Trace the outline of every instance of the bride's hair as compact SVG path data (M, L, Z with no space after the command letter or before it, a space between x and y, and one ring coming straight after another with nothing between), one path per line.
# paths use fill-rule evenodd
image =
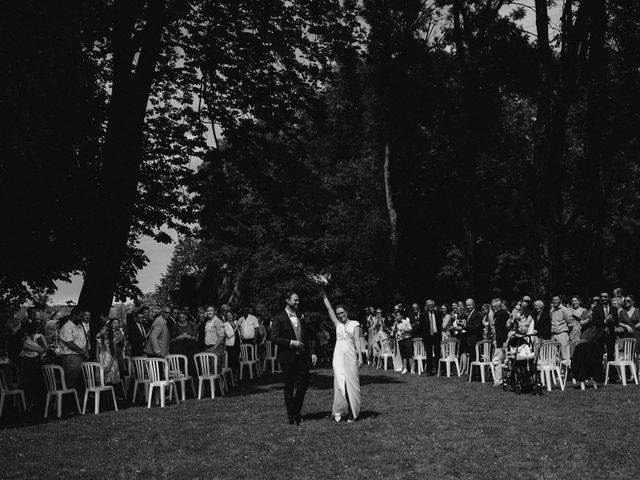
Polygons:
M342 308L348 316L348 309L342 304L338 304L335 308L336 313L338 309Z

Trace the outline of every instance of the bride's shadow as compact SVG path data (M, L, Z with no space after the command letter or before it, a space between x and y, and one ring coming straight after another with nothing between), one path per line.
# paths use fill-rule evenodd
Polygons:
M311 378L310 384L313 388L322 390L333 389L334 385L334 378L331 373L327 374L323 373L315 372ZM404 383L402 380L393 378L388 376L366 375L359 375L360 387L375 384L397 384Z

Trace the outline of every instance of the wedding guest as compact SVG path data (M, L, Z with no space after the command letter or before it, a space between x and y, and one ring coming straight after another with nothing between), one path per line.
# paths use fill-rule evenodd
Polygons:
M124 375L126 372L124 357L126 349L126 337L123 330L120 325L120 320L117 318L112 318L110 321L110 327L113 333L114 353L118 366L120 374Z
M224 321L225 345L225 349L228 355L229 366L233 371L235 375L239 375L240 361L240 346L239 325L234 316L233 312L229 311L226 311Z
M66 386L69 388L78 388L80 384L81 374L81 361L89 359L88 346L88 340L84 329L81 324L84 312L83 312L75 306L69 319L62 327L60 331L60 353L62 357L62 364L65 374Z
M440 311L442 315L442 332L441 334L442 340L447 340L451 337L450 330L452 326L453 320L448 307L445 303L440 306Z
M494 311L493 324L494 336L496 349L502 349L507 339L508 328L507 325L510 319L508 311L503 308L503 304L502 299L496 298L492 300L491 307Z
M475 344L482 339L483 326L482 321L483 316L475 307L475 302L471 297L465 301L465 306L468 313L466 324L466 344L469 355L472 362L476 360L475 355Z
M602 361L603 351L601 346L604 333L604 329L602 325L598 325L592 322L592 311L586 308L586 312L582 315L581 326L581 333L580 338L585 341L576 345L571 360L571 372L573 379L579 382L584 382L590 379L595 382L602 382L604 378ZM598 304L599 298L591 304Z
M150 328L152 321L151 311L150 307L146 306L143 306L141 310L143 317L143 321L144 325L147 330Z
M205 328L207 320L204 307L198 307L197 313L195 321L195 325L197 341L199 350L204 350L205 348L204 337L205 339Z
M602 353L606 350L607 356L607 361L614 361L615 357L615 327L617 327L619 322L618 310L610 304L610 298L608 292L602 292L600 296L599 303L593 307L592 312L591 321L596 330L595 333L596 342L598 342ZM612 381L616 381L617 377L616 371L612 369Z
M541 341L546 341L551 340L552 336L551 323L551 317L549 311L545 308L543 300L536 300L533 304L534 308L534 312L533 316L537 331Z
M128 322L128 338L130 346L130 357L138 357L144 355L144 349L146 345L148 336L148 330L145 324L145 318L143 310L138 310L135 314L132 321Z
M41 370L41 363L40 359L48 348L46 338L39 331L39 327L37 322L30 322L25 324L23 328L24 338L21 354L19 354L20 360L22 387L25 392L28 408L29 409L34 405L42 398L44 379Z
M205 337L204 342L206 351L217 355L220 363L223 357L225 336L225 330L224 323L215 313L215 308L212 306L207 306L205 313L207 320L205 327Z
M395 331L402 363L402 374L406 374L410 370L413 374L413 343L412 338L413 334L410 319L402 315L401 309L396 309L394 314L395 320Z
M638 334L640 327L640 311L636 308L633 295L628 295L624 297L623 306L619 313L619 323L625 330L627 337L633 337L638 339Z
M428 375L433 375L437 367L440 355L440 346L442 339L442 330L443 318L441 312L436 309L435 301L428 299L426 303L425 321L423 323L422 337L425 349L426 357L426 367Z
M575 341L581 338L582 323L586 318L589 312L582 306L582 302L579 296L575 296L571 298L571 307L569 311L570 315L570 327L569 341Z
M557 295L552 298L550 313L551 321L551 331L552 335L551 340L560 343L561 347L561 355L563 361L570 361L570 354L568 345L569 337L569 323L571 319L571 315L568 310L562 305L561 298Z
M185 355L190 360L196 352L197 354L197 346L196 329L194 323L190 320L185 312L180 312L177 318L174 326L171 332L171 338L170 349L171 353Z
M244 315L238 320L239 326L240 336L242 343L248 343L253 345L257 345L259 325L257 317L254 314L254 308L251 306L244 308Z
M114 332L109 323L104 323L100 329L96 337L97 359L98 363L103 367L105 384L120 385L120 373L117 360L115 353L114 336Z
M145 347L144 352L150 357L157 357L164 358L169 354L170 346L170 333L167 324L167 320L171 314L171 309L166 305L153 321L150 330L147 343Z

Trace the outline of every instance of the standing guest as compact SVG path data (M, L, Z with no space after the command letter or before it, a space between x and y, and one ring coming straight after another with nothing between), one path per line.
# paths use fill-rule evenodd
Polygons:
M493 313L490 304L483 304L481 307L482 320L483 328L483 339L493 340Z
M448 307L445 303L440 306L440 310L443 319L441 336L443 340L447 340L451 337L450 332L452 326L453 320Z
M194 323L190 321L188 315L184 312L180 312L177 318L174 326L171 332L171 336L170 349L171 353L185 355L190 360L197 351L197 346L196 329Z
M399 308L394 314L395 316L395 326L396 338L398 342L398 346L402 363L402 367L401 374L405 374L410 370L413 374L413 340L412 342L413 331L409 317L404 317Z
M610 304L610 298L608 292L602 292L598 304L594 306L592 310L591 323L595 329L594 335L602 353L606 350L607 356L607 361L615 361L615 327L617 327L619 322L618 310ZM612 381L617 381L617 374L615 370L612 371Z
M575 296L571 298L571 307L569 311L570 315L570 327L569 341L575 341L581 338L582 322L586 319L589 312L582 306L582 302L579 296Z
M425 320L423 323L422 336L425 348L426 360L427 375L433 375L438 364L440 353L440 346L442 339L443 318L441 312L436 309L435 301L428 299L425 304L426 309Z
M305 329L302 321L298 314L299 296L295 293L289 293L285 299L286 305L284 311L274 317L271 327L271 341L278 346L277 360L280 364L283 371L284 383L284 398L289 424L301 424L301 412L308 384L309 374L309 362L315 365L317 358L310 348L304 336Z
M552 341L560 343L562 360L566 361L570 361L570 354L568 345L569 337L569 324L571 320L571 315L568 309L563 306L560 296L552 296L551 309L550 309Z
M229 362L229 366L237 377L239 375L240 363L240 344L239 325L237 321L235 320L233 312L227 310L224 315L225 349L227 351Z
M152 322L151 311L150 307L146 306L143 306L141 310L143 317L143 323L148 331L150 327Z
M46 338L40 333L36 322L24 324L23 331L25 335L21 353L19 354L20 360L22 387L24 390L27 398L28 410L39 401L42 396L42 386L44 381L40 367L41 363L40 359L48 348Z
M204 342L206 351L217 355L219 362L222 362L224 350L225 332L224 322L215 314L215 308L212 306L207 306L205 313L207 320L205 326L205 335Z
M623 300L623 306L619 313L619 324L626 330L626 337L633 337L637 339L640 326L640 311L636 308L633 295L626 295Z
M204 307L198 307L197 313L195 321L196 334L199 350L204 350L205 348L204 340L205 336L205 328L207 320L206 315L206 311Z
M533 316L537 331L541 341L547 341L551 340L552 336L551 322L551 318L550 314L548 310L544 308L544 302L541 300L536 300L533 305L534 307L534 312Z
M466 324L466 339L467 351L468 351L472 362L476 361L475 354L475 344L482 339L483 326L482 319L483 317L481 313L475 309L475 302L471 297L465 301L465 306L468 313L468 316Z
M91 315L89 311L85 311L82 316L82 320L80 324L84 330L85 334L88 340L87 347L89 351L89 355L91 359L95 358L95 353L93 350L93 344L89 340L91 337Z
M603 382L604 378L602 361L603 351L601 346L605 328L592 322L592 310L587 309L582 316L584 318L580 321L581 329L580 338L585 341L576 345L571 360L571 373L574 380L581 382L591 379L595 382ZM591 305L597 305L599 302L599 297L595 297Z
M492 300L491 307L494 312L494 320L493 320L495 336L495 343L496 349L502 349L507 339L508 330L507 325L510 319L508 311L503 308L503 304L502 299L496 298Z
M145 324L145 318L143 310L138 310L135 314L133 320L128 325L128 337L130 345L130 357L138 357L144 355L144 349L146 345L148 337L148 330Z
M120 320L117 318L112 318L110 322L110 326L113 335L114 353L119 370L120 374L123 375L126 371L124 360L124 357L126 349L126 337L123 330L120 325Z
M70 319L63 325L60 331L60 353L62 357L62 365L65 373L66 387L74 389L79 387L81 376L81 361L89 359L88 344L89 343L84 329L81 324L84 312L75 306L71 313Z
M256 346L259 338L259 323L257 318L254 314L254 309L252 305L244 309L244 315L238 320L239 326L240 336L242 343L248 343Z
M114 337L114 333L109 323L104 323L100 329L96 337L97 358L98 362L103 367L104 375L104 380L106 384L116 385L120 384L120 373L117 360L115 354Z
M166 305L153 321L150 330L147 343L145 347L144 352L150 357L155 357L164 358L170 353L170 333L167 324L167 320L171 314L171 309Z

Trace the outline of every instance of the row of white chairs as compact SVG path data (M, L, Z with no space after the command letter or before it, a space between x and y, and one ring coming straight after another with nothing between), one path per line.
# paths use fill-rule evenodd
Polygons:
M197 372L198 390L196 394L194 379L190 374L186 355L172 354L164 358L136 357L125 357L128 375L122 377L122 390L125 398L133 381L133 393L132 402L136 402L139 392L150 408L154 394L158 393L160 406L164 407L168 396L169 402L175 397L175 402L179 403L177 387L180 387L182 401L186 401L186 386L190 383L193 396L201 400L204 388L209 385L211 398L215 398L215 383L218 382L218 389L223 396L229 389L228 381L235 387L235 379L232 370L228 365L228 354L225 350L222 360L215 354L207 352L198 353L194 357ZM67 387L63 368L55 364L44 365L42 369L47 389L44 416L48 416L49 407L52 399L59 418L62 413L62 397L70 393L74 397L78 413L85 414L89 396L94 395L94 413L100 413L100 397L103 392L111 393L114 408L117 412L117 402L113 386L105 384L103 367L97 362L83 362L81 366L86 389L81 410L77 390ZM265 370L269 361L272 373L281 371L277 362L277 346L268 341L265 346L266 354L261 365L258 359L256 347L250 344L241 344L239 376L242 380L245 369L252 380L254 373L259 377ZM0 416L7 397L14 397L14 408L21 407L26 412L26 402L24 392L19 386L19 375L11 382L7 381L4 371L0 370Z
M560 384L560 389L564 390L571 364L570 360L561 360L561 344L557 342L543 342L539 347L537 359L537 367L541 374L542 384L551 392L551 384ZM640 368L640 356L636 355L636 338L624 338L615 342L615 360L606 362L606 369L605 386L608 382L610 369L616 368L623 385L627 385L626 369L630 369L631 377L638 385L638 372ZM470 382L475 368L479 370L482 384L486 379L486 370L488 369L495 381L496 373L495 369L496 365L493 360L494 346L492 340L482 340L475 344L475 360L469 364L468 373ZM441 354L438 360L438 367L437 376L441 374L441 367L444 363L447 377L451 376L452 366L455 366L457 374L460 377L465 367L461 368L460 353L460 341L455 338L441 341ZM423 374L426 355L424 344L421 339L413 339L413 361L418 375ZM374 362L377 367L387 369L389 359L394 359L389 340L385 339L381 343L381 349L374 358ZM572 356L576 345L585 341L583 339L569 342L568 347ZM581 389L585 388L584 382L581 382Z

